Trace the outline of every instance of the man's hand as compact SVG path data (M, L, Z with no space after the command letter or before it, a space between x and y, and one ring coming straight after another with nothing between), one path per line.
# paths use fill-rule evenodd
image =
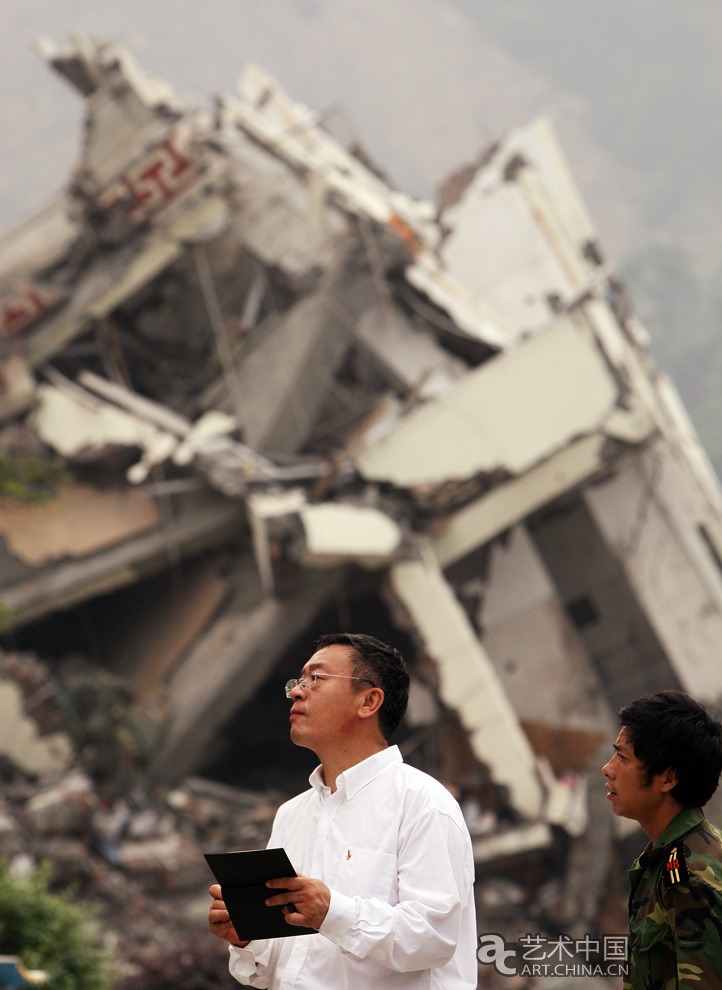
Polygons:
M230 920L230 916L222 899L222 892L220 884L214 884L209 887L209 892L213 900L209 913L209 925L212 933L238 947L245 948L250 942L240 940Z
M330 904L330 890L321 880L300 876L285 878L279 878L267 881L266 886L270 888L284 888L284 892L267 898L265 903L270 906L282 904L286 922L292 925L309 927L318 929L325 918Z

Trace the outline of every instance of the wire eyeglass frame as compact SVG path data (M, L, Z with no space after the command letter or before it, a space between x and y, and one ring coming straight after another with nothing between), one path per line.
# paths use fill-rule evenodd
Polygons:
M305 691L310 691L315 685L318 678L332 677L346 679L351 679L365 681L375 687L374 682L367 678L347 675L337 675L315 670L301 678L293 678L287 681L285 685L285 695L287 699L291 699L291 693L296 687L300 687Z

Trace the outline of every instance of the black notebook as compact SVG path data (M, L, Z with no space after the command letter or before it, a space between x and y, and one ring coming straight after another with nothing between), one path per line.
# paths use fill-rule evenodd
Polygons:
M287 924L281 906L267 906L264 899L282 891L264 886L267 880L297 875L284 848L203 854L222 889L222 896L239 939L244 941L253 939L287 937L303 934L315 933L316 929Z

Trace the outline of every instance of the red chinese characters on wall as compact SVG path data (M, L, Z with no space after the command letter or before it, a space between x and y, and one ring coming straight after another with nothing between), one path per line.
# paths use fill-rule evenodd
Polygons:
M196 161L190 146L190 131L179 125L165 142L156 148L140 162L135 165L101 193L95 203L96 208L109 212L123 204L129 220L139 225L147 222L158 213L186 187L196 175Z
M12 293L0 298L0 334L6 337L11 337L15 336L35 322L58 303L60 299L60 294L49 288L30 282L15 289Z

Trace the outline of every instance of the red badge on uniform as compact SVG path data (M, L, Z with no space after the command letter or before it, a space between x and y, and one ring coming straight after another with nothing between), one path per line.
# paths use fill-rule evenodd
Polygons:
M684 844L673 847L670 851L665 864L664 883L665 887L670 887L676 884L687 882L690 877L689 871L686 860L686 856Z

